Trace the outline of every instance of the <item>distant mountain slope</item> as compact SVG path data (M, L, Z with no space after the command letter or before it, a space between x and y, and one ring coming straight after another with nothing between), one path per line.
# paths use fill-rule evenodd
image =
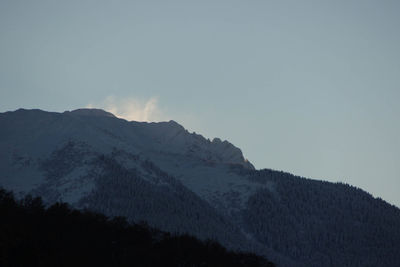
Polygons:
M248 178L260 183L273 183L273 190L265 189L260 190L249 198L247 207L243 212L244 224L248 231L254 234L258 241L308 266L321 266L321 262L330 266L398 266L400 262L400 210L379 199L374 198L360 189L348 185L317 181L298 177L286 173L268 170L252 171Z
M36 110L18 110L14 112L0 113L0 185L22 196L28 193L41 196L48 204L58 201L66 201L77 208L86 208L112 216L125 216L133 222L146 221L151 225L167 231L192 234L202 239L214 238L229 248L251 251L267 257L282 266L400 266L399 252L400 248L400 213L399 209L371 196L362 190L346 185L311 180L272 170L256 170L243 156L241 150L228 142L217 139L210 141L200 135L190 133L175 121L154 123L127 122L101 110L80 109L75 111L60 113L53 113Z

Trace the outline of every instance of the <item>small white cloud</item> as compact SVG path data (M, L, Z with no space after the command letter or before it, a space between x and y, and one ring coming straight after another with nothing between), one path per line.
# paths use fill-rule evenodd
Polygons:
M100 108L110 112L116 116L130 121L144 121L148 122L155 121L164 121L169 119L165 115L165 113L161 111L158 105L158 97L152 97L149 99L145 100L131 97L127 98L119 98L112 96L108 96L105 100L100 103L95 104L91 103L86 106L88 108Z

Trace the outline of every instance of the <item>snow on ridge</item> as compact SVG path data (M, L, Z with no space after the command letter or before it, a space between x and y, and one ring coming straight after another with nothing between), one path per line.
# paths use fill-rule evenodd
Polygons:
M101 109L89 108L80 108L82 109L78 109L71 111L67 111L64 113L69 113L82 116L90 116L107 117L112 117L117 118L112 113L105 111Z
M239 164L249 169L254 169L253 165L244 158L241 150L227 141L221 141L218 137L211 141L196 132L191 133L178 123L172 120L163 122L139 122L122 120L116 117L112 114L101 109L96 109L82 108L62 113L41 111L37 110L20 110L8 113L1 113L2 117L17 116L17 121L24 121L28 120L29 123L40 122L40 129L46 128L45 132L50 130L52 137L50 141L58 138L63 139L67 138L80 139L96 146L100 144L111 148L114 146L118 147L131 148L136 151L141 150L145 151L147 150L160 151L168 153L184 155L201 159L210 162L233 164ZM27 131L26 124L22 123L17 131ZM31 126L28 131L41 132L36 127ZM50 128L45 127L48 123Z

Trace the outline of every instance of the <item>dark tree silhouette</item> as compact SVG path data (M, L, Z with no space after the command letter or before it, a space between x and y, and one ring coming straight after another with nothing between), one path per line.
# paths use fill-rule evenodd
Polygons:
M151 228L146 223L136 224L129 224L124 217L115 217L110 219L103 215L87 211L80 211L72 209L66 203L56 203L46 209L40 198L33 198L29 195L17 202L10 192L0 189L0 266L6 267L19 266L139 266L275 266L262 257L250 254L229 251L214 241L201 241L189 235L174 235Z

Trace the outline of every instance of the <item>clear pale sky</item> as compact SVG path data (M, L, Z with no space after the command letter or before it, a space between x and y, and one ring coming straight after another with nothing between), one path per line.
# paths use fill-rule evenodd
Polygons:
M127 119L154 121L174 119L191 131L203 134L207 138L219 137L228 140L243 150L245 156L258 168L273 168L316 179L345 182L357 186L400 207L400 1L379 0L339 1L238 1L234 0L218 1L83 1L36 1L0 0L0 112L22 108L38 108L51 111L62 111L85 107L98 107L110 110Z

